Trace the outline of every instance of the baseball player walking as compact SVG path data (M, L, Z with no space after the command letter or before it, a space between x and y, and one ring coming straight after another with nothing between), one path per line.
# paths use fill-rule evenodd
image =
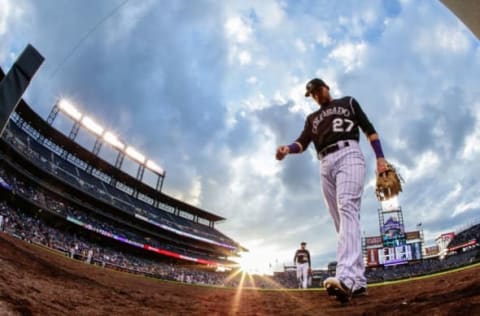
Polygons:
M314 145L320 162L321 183L324 199L334 223L337 234L337 262L336 275L325 280L324 285L329 296L335 296L341 303L347 303L354 295L366 293L366 279L364 275L365 270L361 248L360 207L365 179L365 160L359 144L359 127L364 132L371 145L376 156L377 166L377 174L385 171L387 167L379 138L373 126L354 97L345 97L338 99L332 99L329 91L329 87L323 80L316 78L307 83L305 97L311 97L321 108L307 116L304 129L293 144L278 146L276 153L276 158L281 161L286 155L304 152L312 141Z
M295 265L296 265L297 279L299 283L299 287L303 288L307 288L308 277L311 272L311 265L310 254L306 247L306 242L301 242L301 248L297 250L294 256L293 260Z

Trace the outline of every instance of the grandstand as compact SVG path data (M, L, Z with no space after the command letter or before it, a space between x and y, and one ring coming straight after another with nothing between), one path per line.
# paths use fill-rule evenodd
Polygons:
M479 247L480 233L480 220L478 219L472 223L470 227L463 228L456 233L453 238L449 243L446 248L446 255L448 256L454 254L465 252L471 249L475 249L475 248Z
M75 133L71 132L68 136L53 127L51 123L60 109L57 105L47 119L43 119L22 99L9 119L0 141L0 184L2 200L2 220L10 232L30 241L34 240L69 254L73 243L78 257L80 253L86 254L90 249L96 249L93 257L98 264L108 265L110 256L101 254L108 249L113 252L121 250L126 261L135 262L149 262L149 267L165 264L210 271L235 268L237 264L229 258L238 256L241 251L248 251L238 243L215 228L215 224L225 218L171 197L161 191L165 175L165 171L130 147L119 151L115 165L103 160L98 154L104 142L116 147L112 135L104 141L98 136L93 150L88 150L75 141ZM136 178L122 170L121 165L126 155L140 163ZM152 187L141 180L146 167L158 175L157 185ZM28 223L38 228L34 236L29 233ZM72 131L78 132L81 123L76 121ZM50 240L52 235L59 237L64 241ZM0 81L5 76L0 68Z

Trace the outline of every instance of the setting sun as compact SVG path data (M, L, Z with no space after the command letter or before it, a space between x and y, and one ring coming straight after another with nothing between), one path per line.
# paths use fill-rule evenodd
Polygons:
M273 257L263 252L254 250L250 252L244 252L240 254L240 258L236 258L235 260L239 265L242 271L250 274L269 275L273 274L271 263Z

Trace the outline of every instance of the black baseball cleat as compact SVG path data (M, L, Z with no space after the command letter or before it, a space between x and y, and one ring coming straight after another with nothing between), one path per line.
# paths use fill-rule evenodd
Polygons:
M368 295L367 288L365 287L362 287L358 288L352 292L352 297L366 296Z
M341 302L343 304L347 303L351 300L352 296L352 291L341 281L333 277L328 277L324 282L324 286L326 289L328 295L331 296L335 296L337 300Z

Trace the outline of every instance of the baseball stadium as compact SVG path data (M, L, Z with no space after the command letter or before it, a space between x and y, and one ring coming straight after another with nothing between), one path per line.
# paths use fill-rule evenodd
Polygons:
M29 96L29 90L49 60L36 46L28 44L7 68L0 68L0 315L192 315L412 315L480 315L480 215L479 210L457 226L432 230L418 215L402 207L402 194L386 201L375 201L376 209L368 218L375 230L361 235L361 247L368 289L342 304L329 294L324 282L336 275L337 263L335 253L325 256L326 267L313 266L309 273L308 288L300 287L296 265L289 261L280 264L268 274L251 272L242 262L242 258L251 252L256 255L254 246L245 244L241 234L231 234L224 224L237 220L221 215L223 210L212 211L181 194L173 195L164 188L180 174L168 172L156 159L143 154L143 149L120 129L97 123L97 112L73 101L83 98L56 97L53 105L42 116L38 99ZM476 38L480 37L480 4L475 1L442 0L441 4L448 13L457 17ZM275 225L277 215L273 210L264 226ZM129 0L118 5L97 27L120 10ZM248 231L253 219L245 217L242 231ZM286 237L299 243L304 238L285 232ZM223 153L211 153L210 164L214 164ZM177 139L173 133L155 137ZM403 184L405 192L409 185L408 174ZM262 192L251 190L250 195L262 195ZM195 161L178 159L178 164ZM225 192L208 198L219 198ZM426 231L435 238L427 238ZM308 241L309 246L319 241Z

